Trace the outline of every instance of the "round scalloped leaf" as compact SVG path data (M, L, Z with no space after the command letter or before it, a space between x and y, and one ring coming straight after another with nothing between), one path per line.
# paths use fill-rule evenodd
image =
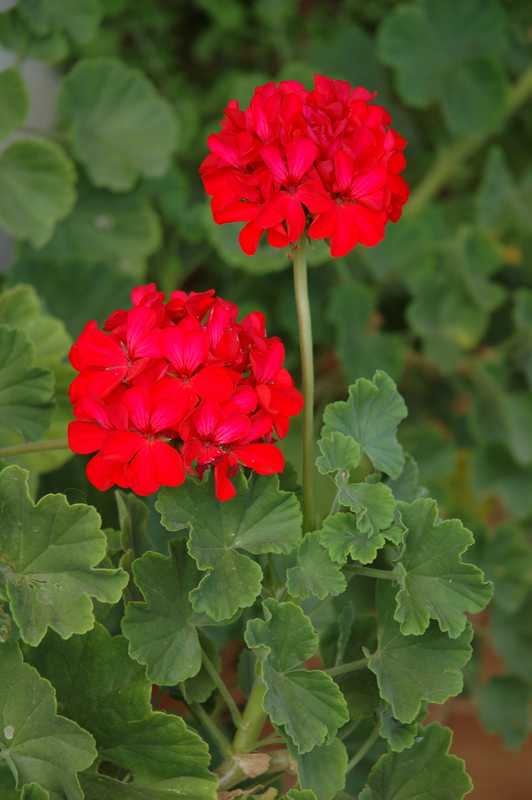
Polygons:
M17 238L28 240L37 247L44 245L51 236L56 223L70 212L75 202L75 184L76 176L73 164L58 145L49 141L24 139L13 143L0 155L0 225Z
M177 131L175 115L171 107L160 95L148 79L140 72L112 59L97 58L78 62L64 81L59 103L60 113L70 134L73 152L86 169L93 183L97 186L110 188L115 191L128 191L140 177L160 176L166 171L176 144Z
M12 67L0 72L0 139L4 139L24 123L28 112L29 100L25 83L20 72L17 68Z

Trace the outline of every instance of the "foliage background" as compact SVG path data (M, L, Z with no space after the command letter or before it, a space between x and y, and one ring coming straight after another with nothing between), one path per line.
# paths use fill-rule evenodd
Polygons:
M44 326L33 330L40 367L52 362L89 318L103 319L112 309L126 304L131 286L154 279L165 290L214 288L246 309L259 308L268 313L269 330L285 337L292 369L297 369L297 343L290 274L285 252L264 251L249 259L238 250L234 227L213 225L197 172L207 141L229 97L247 103L255 86L270 79L297 78L309 84L316 71L375 89L409 143L407 177L414 192L402 222L389 228L385 243L371 250L360 249L331 264L323 251L315 252L311 283L317 357L319 407L345 394L346 384L383 368L397 380L411 414L402 427L402 442L418 461L426 486L448 516L461 516L477 536L475 558L495 583L495 600L489 614L480 620L481 636L466 688L487 728L501 735L509 746L519 746L528 735L532 666L532 635L528 621L532 607L532 221L532 104L532 6L524 0L417 0L407 4L384 0L195 0L191 3L165 0L85 0L79 4L29 0L0 15L0 43L17 54L16 65L30 58L50 62L62 78L51 129L28 131L24 97L15 75L0 74L0 133L45 143L38 150L20 151L16 160L0 154L0 225L17 240L13 260L3 278L5 288L24 282L34 286L46 310L64 322L65 330L35 310L25 316ZM61 452L26 459L38 474L37 494L52 490L97 506L109 527L118 525L113 497L99 496L85 483L82 461ZM47 436L61 436L67 417L68 366L54 367L61 394ZM479 683L485 650L493 647L503 658L503 676ZM90 88L103 81L108 88L105 101L94 108ZM297 464L296 429L286 449ZM4 430L2 444L16 442L16 435ZM323 487L324 509L331 498Z

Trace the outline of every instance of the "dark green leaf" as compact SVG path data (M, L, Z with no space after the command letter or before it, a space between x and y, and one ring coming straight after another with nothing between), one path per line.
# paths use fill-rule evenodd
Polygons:
M287 584L290 595L303 599L314 596L322 600L329 596L334 596L342 593L347 588L346 579L336 563L331 558L328 552L322 544L319 531L306 535L298 550L297 557L297 566L290 568L287 572Z
M531 697L531 692L529 684L514 676L496 676L483 686L478 689L476 696L480 719L485 728L490 732L497 734L503 738L507 746L511 748L519 748L527 738L529 733L529 705Z
M14 67L3 70L0 74L0 139L4 139L23 124L28 113L29 101L25 83L20 72L17 68Z

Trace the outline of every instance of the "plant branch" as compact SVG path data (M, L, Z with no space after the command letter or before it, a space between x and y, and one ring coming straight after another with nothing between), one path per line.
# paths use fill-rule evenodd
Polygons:
M293 250L293 262L294 284L298 327L304 400L303 419L303 510L305 530L311 530L315 524L314 460L314 372L312 328L308 288L308 271L304 244L300 243Z
M368 658L362 658L357 660L338 665L324 670L327 673L332 677L336 677L363 669L368 665Z
M465 136L453 142L446 147L437 155L433 164L426 174L424 178L413 192L404 213L412 216L420 212L435 195L441 190L462 164L486 143L495 132L492 130L484 134ZM508 94L505 116L507 120L527 101L532 92L532 64L522 74Z
M16 445L8 446L0 448L0 458L9 457L17 455L21 455L50 450L58 450L69 449L68 439L50 439L36 442L27 442Z
M233 749L230 742L221 729L207 713L199 703L192 703L189 707L194 714L216 744L223 755L227 758L231 758L233 754Z
M247 753L253 750L258 740L265 722L266 716L263 706L264 702L265 688L260 678L257 677L254 683L243 713L241 722L236 733L233 743L234 750L238 753Z
M347 774L364 758L371 749L379 737L379 723L377 723L367 739L349 761L347 767Z
M348 572L353 575L360 575L377 579L392 580L397 580L397 573L393 570L385 570L361 566L348 566Z
M203 664L207 672L216 686L226 705L230 713L234 725L238 729L243 723L243 719L234 699L218 671L205 652L203 650L202 657Z

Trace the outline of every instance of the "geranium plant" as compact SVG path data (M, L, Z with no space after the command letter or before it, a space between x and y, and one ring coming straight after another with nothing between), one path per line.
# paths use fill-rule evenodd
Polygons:
M236 798L318 800L357 796L362 800L428 797L459 800L472 789L463 762L449 753L451 730L426 720L428 704L441 704L462 690L464 668L472 655L470 616L486 608L492 587L466 555L474 537L458 519L443 519L396 434L408 412L393 380L381 370L350 385L348 396L325 407L317 443L314 431L314 364L306 255L324 239L333 258L383 240L387 223L398 221L409 191L403 179L405 141L391 126L391 117L368 90L319 76L312 91L294 80L258 86L246 110L230 101L219 133L211 135L201 173L216 223L244 222L239 241L245 253L254 253L262 236L292 260L301 356L302 393L285 367L285 347L260 311L245 311L206 287L164 293L151 283L134 288L130 307L117 309L100 325L89 319L71 348L69 447L85 456L89 483L117 503L117 527L104 527L94 506L57 493L35 499L31 459L65 452L66 440L38 440L49 424L53 379L46 363L46 339L66 340L60 325L43 311L29 286L9 288L0 298L0 400L8 442L0 451L0 596L2 620L0 652L0 784L3 798L31 800L208 800ZM300 475L286 464L281 445L302 410ZM318 512L320 492L331 498L327 513ZM117 185L129 182L126 166L116 174ZM22 306L26 329L12 323ZM26 457L29 471L14 462Z

